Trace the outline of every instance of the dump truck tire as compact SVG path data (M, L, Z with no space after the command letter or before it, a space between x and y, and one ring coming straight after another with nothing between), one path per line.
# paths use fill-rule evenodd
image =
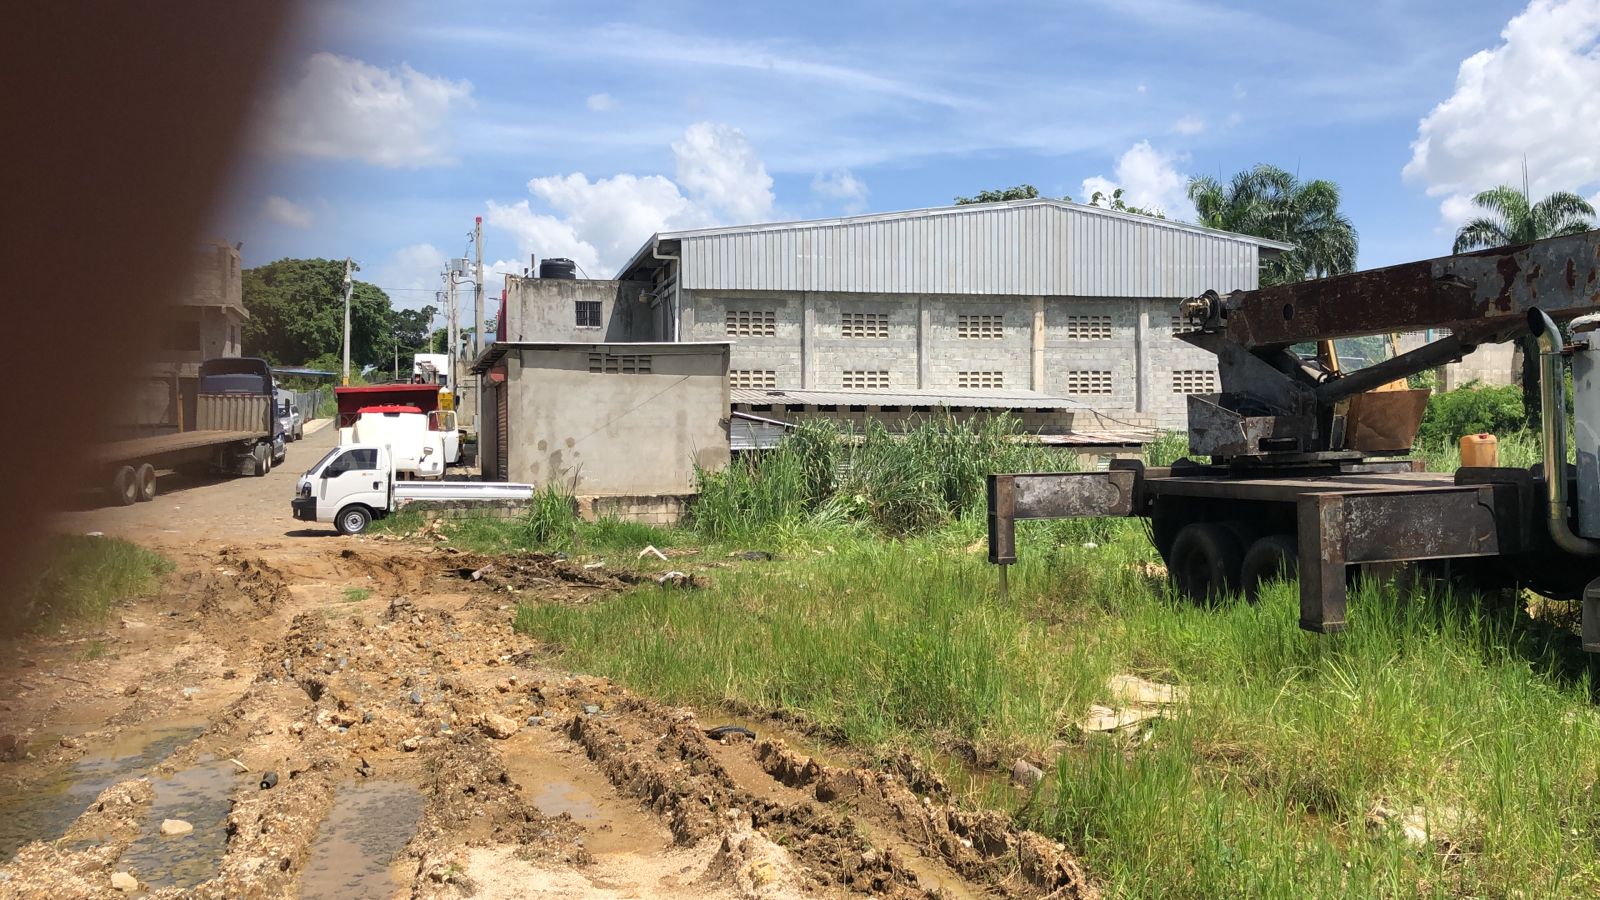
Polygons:
M1237 592L1239 586L1243 553L1234 534L1218 523L1191 523L1181 529L1174 538L1168 566L1170 579L1182 593L1200 603L1216 603Z
M154 466L148 462L139 466L135 474L135 478L137 489L137 500L141 502L148 502L153 500L157 493L157 475Z
M115 473L112 484L113 499L119 504L126 506L132 505L138 501L138 489L136 473L133 467L125 465L120 467Z
M1298 544L1293 536L1280 534L1267 536L1253 542L1245 554L1241 565L1240 586L1244 597L1252 603L1258 601L1261 588L1264 584L1277 579L1295 579L1298 573Z

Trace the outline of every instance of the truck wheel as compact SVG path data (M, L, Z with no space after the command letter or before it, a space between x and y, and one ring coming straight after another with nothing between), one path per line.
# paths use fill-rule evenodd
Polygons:
M265 476L270 470L270 450L264 445L257 444L252 450L253 466L253 475L258 476Z
M121 505L128 506L138 501L139 495L136 473L133 467L125 465L119 468L114 475L112 487L113 499Z
M138 467L135 476L137 491L137 499L142 502L152 501L157 495L157 477L155 468L152 464L146 463Z
M352 505L346 507L339 512L335 522L337 530L342 534L349 535L355 535L363 533L371 522L371 514L366 507L358 505Z
M1295 579L1298 572L1298 545L1294 536L1279 534L1259 539L1252 543L1242 559L1240 581L1242 593L1249 602L1257 602L1263 584L1278 579Z
M1170 579L1181 592L1199 602L1212 604L1238 591L1242 560L1242 552L1232 532L1216 523L1193 523L1180 530L1174 538L1168 566Z

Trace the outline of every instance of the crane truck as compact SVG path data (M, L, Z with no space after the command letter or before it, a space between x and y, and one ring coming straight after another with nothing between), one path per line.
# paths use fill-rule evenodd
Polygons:
M1189 456L1169 466L1148 467L1136 460L1116 461L1104 472L991 474L988 478L988 560L1002 567L1016 561L1015 522L1030 519L1118 516L1146 518L1169 579L1179 591L1201 601L1237 593L1254 599L1265 580L1299 576L1299 626L1321 634L1346 628L1348 575L1358 566L1379 563L1447 564L1450 577L1483 588L1520 586L1554 599L1581 601L1583 648L1600 653L1600 230L1257 290L1213 291L1182 301L1179 312L1198 329L1179 338L1216 355L1220 392L1187 398ZM1467 466L1452 472L1430 472L1408 457L1430 392L1392 388L1395 381L1458 359L1479 345L1530 336L1537 338L1541 365L1543 461L1531 467ZM1307 343L1417 329L1440 329L1438 339L1363 369L1348 372L1294 349ZM1565 382L1570 369L1577 465L1568 460Z

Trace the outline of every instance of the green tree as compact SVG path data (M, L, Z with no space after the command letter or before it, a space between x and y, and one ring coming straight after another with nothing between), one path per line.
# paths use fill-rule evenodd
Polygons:
M326 355L342 356L344 285L344 261L324 259L284 259L242 272L243 301L251 316L243 330L244 352L280 365L297 365ZM392 359L392 308L389 296L375 285L356 279L351 302L351 366L382 365Z
M962 205L1030 199L1037 199L1040 195L1037 188L1029 184L1020 184L1015 186L998 190L988 190L980 191L975 197L955 197L955 204Z
M1127 204L1122 198L1124 188L1116 187L1109 196L1100 191L1096 191L1092 194L1089 205L1099 207L1162 219L1166 218L1163 212L1158 209L1139 207Z
M1290 243L1295 249L1261 260L1260 282L1263 287L1353 271L1358 254L1358 235L1350 221L1340 210L1340 189L1333 182L1320 179L1302 183L1295 175L1271 165L1261 164L1235 175L1226 185L1207 175L1190 179L1186 193L1195 205L1200 225Z
M1471 220L1458 229L1452 248L1452 253L1527 243L1547 238L1580 233L1593 228L1594 207L1579 196L1571 192L1557 191L1536 202L1532 202L1525 174L1522 189L1502 185L1479 193L1473 199L1474 204L1488 214ZM1539 352L1536 340L1530 335L1520 339L1523 402L1528 428L1537 427L1541 406L1538 363Z

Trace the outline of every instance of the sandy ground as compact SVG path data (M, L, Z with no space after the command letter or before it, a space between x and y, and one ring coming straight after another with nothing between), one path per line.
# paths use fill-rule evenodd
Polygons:
M1003 815L957 810L936 780L907 771L867 769L805 756L794 737L758 724L756 737L708 735L726 717L666 706L597 678L552 667L547 649L511 630L516 603L562 603L628 589L628 577L538 556L492 561L457 553L446 544L343 537L293 521L288 503L294 482L336 439L327 428L290 447L289 462L267 476L190 484L167 478L152 503L61 514L56 528L125 537L165 553L177 566L160 597L124 606L106 626L0 647L0 897L680 897L707 898L872 895L895 897L1084 897L1095 889L1061 846L1014 827ZM459 573L497 561L501 577L472 581ZM166 819L187 822L191 833L162 835Z

